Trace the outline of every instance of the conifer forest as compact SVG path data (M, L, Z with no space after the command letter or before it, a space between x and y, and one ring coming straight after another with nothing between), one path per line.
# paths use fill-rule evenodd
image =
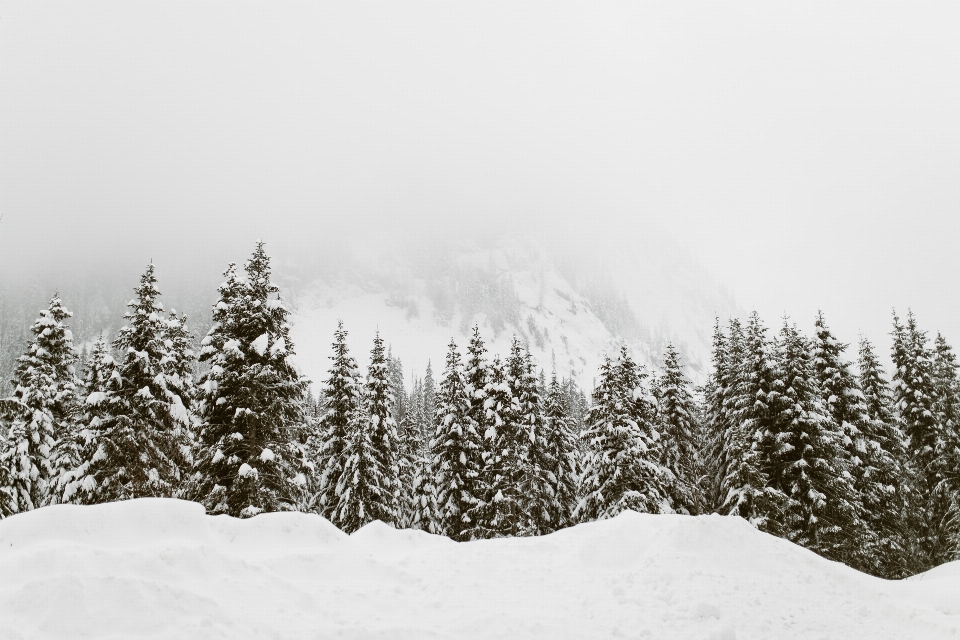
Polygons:
M165 309L152 263L142 272L120 330L82 350L73 341L68 291L57 292L35 320L11 379L12 394L0 401L0 517L59 504L89 505L148 497L170 497L201 503L208 513L249 518L265 512L296 511L321 515L347 534L377 520L398 529L418 529L458 541L544 535L579 523L608 519L628 510L640 513L739 516L758 529L875 576L901 579L958 558L960 550L960 382L956 355L943 335L930 336L910 310L892 313L888 346L834 335L825 316L771 325L757 315L715 319L710 370L703 386L693 387L677 349L668 343L657 368L635 362L626 346L605 356L590 390L558 371L555 362L536 362L524 342L514 337L508 353L490 353L477 325L467 344L448 343L445 359L409 376L390 348L390 327L384 325L372 344L351 344L343 322L332 335L327 378L310 383L289 359L295 353L286 308L264 244L259 241L247 262L227 266L212 306L212 328L201 338L192 333L186 317ZM889 349L893 370L884 372L880 351Z

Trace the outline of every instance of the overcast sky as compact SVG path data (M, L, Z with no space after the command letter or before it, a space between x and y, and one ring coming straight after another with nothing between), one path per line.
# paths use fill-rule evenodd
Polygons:
M257 236L269 241L276 256L298 256L343 233L366 234L372 248L401 231L467 235L482 227L543 226L605 250L604 234L627 241L655 223L680 238L747 311L756 307L774 328L786 312L808 330L819 306L842 338L853 342L861 330L887 350L891 307L913 307L923 327L941 330L960 347L960 306L957 294L960 220L960 3L843 3L818 3L314 3L0 3L0 278L23 278L36 269L96 273L123 260L165 260L213 267L248 255Z

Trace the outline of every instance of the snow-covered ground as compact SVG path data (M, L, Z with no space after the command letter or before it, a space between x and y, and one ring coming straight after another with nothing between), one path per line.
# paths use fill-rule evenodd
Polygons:
M291 513L262 515L249 520L206 516L199 505L175 500L147 499L92 507L56 506L0 520L0 638L339 638L687 638L704 639L865 638L930 639L960 637L960 564L954 563L906 581L888 582L870 577L750 528L743 520L719 517L650 516L627 513L609 521L587 524L537 539L494 540L459 544L420 532L394 530L377 521L348 537L319 516Z

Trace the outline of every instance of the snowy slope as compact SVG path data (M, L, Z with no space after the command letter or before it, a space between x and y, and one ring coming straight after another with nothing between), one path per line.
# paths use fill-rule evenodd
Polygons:
M707 639L868 638L929 639L956 637L960 630L960 564L949 565L910 580L891 583L870 577L750 528L743 520L719 517L652 516L627 513L613 520L583 525L542 538L485 541L459 544L420 532L398 531L376 522L348 537L318 516L291 513L262 515L247 521L206 516L198 504L172 500L148 499L91 507L53 506L0 521L0 639L21 638L442 638L686 638Z
M438 376L452 337L464 351L474 322L478 322L491 354L506 355L514 333L529 346L541 367L548 373L554 353L560 376L574 375L588 391L605 354L614 354L623 340L640 362L656 364L668 340L677 344L694 380L701 383L707 362L714 315L728 317L735 312L735 302L675 242L665 237L650 237L645 245L609 243L610 251L583 255L535 240L505 236L489 243L415 247L400 251L342 255L338 264L293 294L295 313L291 321L300 365L315 384L325 379L329 363L330 343L339 318L350 333L349 344L361 367L365 367L374 333L378 330L408 371L422 376L429 358Z

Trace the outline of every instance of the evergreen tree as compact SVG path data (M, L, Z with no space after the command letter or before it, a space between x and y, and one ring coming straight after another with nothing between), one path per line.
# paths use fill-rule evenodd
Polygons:
M436 422L436 433L431 443L433 473L435 478L436 506L433 524L436 531L459 541L468 539L465 535L471 524L468 513L477 505L478 499L474 492L483 461L481 454L481 437L469 416L470 404L460 358L455 342L451 339L446 360L446 366L437 397ZM431 522L428 511L426 516L420 522Z
M377 333L375 338L360 412L355 414L354 427L347 432L343 452L344 465L336 489L338 501L332 522L349 534L372 521L378 520L395 527L400 515L402 494L400 481L399 438L397 427L392 415L394 400L388 375L388 367L382 340Z
M120 358L107 386L106 394L100 405L101 416L95 416L86 427L83 460L73 475L74 480L67 485L64 498L90 504L144 497L175 497L190 464L189 448L190 400L187 387L181 377L170 373L170 363L182 356L176 353L169 321L164 317L153 267L151 263L141 278L135 297L128 305L130 311L124 316L129 324L120 329L113 345Z
M646 513L670 513L668 486L670 472L658 463L657 440L659 436L654 427L655 412L652 399L643 385L646 375L632 360L624 345L617 363L606 358L600 369L600 380L594 393L594 403L590 410L585 438L589 448L585 458L580 491L582 496L575 515L581 522L609 518L629 509Z
M951 347L939 332L934 343L934 356L933 373L935 400L934 405L937 422L940 426L940 438L938 444L938 457L942 470L942 476L950 491L955 495L960 493L960 382L957 375L958 366L956 357Z
M63 307L57 293L30 328L34 336L24 354L19 357L13 379L14 392L12 397L0 401L0 423L6 432L0 439L0 518L61 501L59 486L62 475L77 464L74 427L77 410L77 384L75 365L78 354L73 345L71 332L63 322L73 315Z
M549 483L548 501L545 506L549 516L541 527L540 533L546 533L576 524L574 513L577 506L580 463L579 439L574 420L570 415L564 396L564 392L554 366L543 409L544 423L539 436L540 440L537 444L541 459L538 463L545 473Z
M401 426L406 420L408 398L404 383L403 365L400 359L392 356L392 346L388 352L387 358L388 366L388 377L394 399L394 405L392 409L395 421Z
M481 499L469 513L471 524L466 533L469 539L519 536L529 529L521 494L521 485L526 469L526 447L519 423L520 404L514 393L514 382L518 374L522 375L523 362L518 339L514 339L511 360L504 364L497 356L490 367L483 393L484 424L482 457L484 462L475 489Z
M333 362L324 391L326 411L319 423L319 432L312 447L315 452L318 475L315 496L311 503L318 513L332 521L339 501L336 491L344 469L344 449L352 426L357 419L357 414L361 409L362 390L355 360L350 356L346 340L347 332L340 321L334 334L333 353L330 357Z
M279 296L279 288L271 281L270 261L259 241L254 253L246 266L246 281L240 279L234 264L229 265L213 315L214 324L202 344L201 360L211 365L203 380L203 393L198 412L201 421L199 453L197 457L199 499L210 513L223 513L238 517L250 517L262 512L298 509L307 483L303 468L304 451L300 441L308 419L306 401L309 384L288 359L294 354L294 345L289 337L288 313Z
M866 397L857 378L849 370L850 365L841 357L848 345L838 342L827 327L821 311L816 321L817 335L813 364L825 403L825 407L834 424L840 426L840 434L849 460L856 493L863 506L863 517L869 534L856 542L857 558L850 558L853 565L873 573L890 576L895 559L902 556L900 531L901 511L894 486L903 475L893 455L892 438L888 425L874 422L871 417ZM866 367L872 367L873 385L872 394L883 393L877 386L879 374L879 365L867 345L866 357L872 361Z
M916 546L913 554L916 559L916 569L925 570L956 558L957 504L947 481L949 472L946 468L943 457L945 440L942 426L937 419L937 385L934 363L935 352L929 347L926 332L920 330L911 311L908 315L906 325L901 325L898 317L894 313L893 346L893 361L895 369L893 380L894 401L899 423L906 438L908 462L914 486L908 510Z
M881 364L875 355L871 343L865 338L861 338L859 352L859 383L864 397L864 419L860 427L865 461L861 496L868 525L877 537L877 547L872 555L872 562L868 568L872 573L888 578L902 578L912 573L912 561L908 556L912 535L908 527L904 526L906 506L910 489L907 472L902 465L905 458L904 439L895 422L889 386L884 377Z
M422 384L415 377L412 382L411 391L406 403L407 413L404 424L399 427L398 460L400 467L400 480L402 489L401 514L398 522L401 527L406 528L411 526L414 507L414 486L427 452L427 444L429 437L424 434L423 395Z
M735 334L733 324L728 350L729 363L727 369L735 386L723 402L730 421L726 428L725 441L727 466L720 484L720 513L740 516L762 530L775 534L780 532L781 509L785 499L781 492L770 486L765 461L769 460L776 419L782 402L777 367L770 341L756 311L750 317L745 334L741 338Z
M834 560L849 562L868 536L860 518L861 508L850 471L851 464L844 448L844 434L824 406L816 377L813 355L806 340L785 321L780 337L779 352L782 395L771 431L768 468L770 484L784 495L783 532L786 538ZM839 361L824 324L819 322L827 351L822 352L821 364L830 384L842 393L843 378L832 376ZM842 407L852 416L852 393L831 400L830 408Z
M695 402L680 363L679 355L672 344L668 344L662 374L658 379L656 394L658 405L658 425L661 436L659 463L670 471L674 477L668 488L673 508L678 511L689 514L701 513L703 500L698 493L696 444L698 431Z
M423 441L427 450L430 438L431 439L435 431L436 395L435 382L433 376L432 367L429 359L423 383L422 389L423 403L423 414L424 418L423 427Z
M721 487L727 471L727 455L729 451L726 445L726 440L730 423L725 407L727 397L732 393L731 389L727 338L720 327L719 318L716 318L714 326L712 354L712 362L713 370L705 386L704 395L705 402L704 413L705 443L704 470L706 477L704 481L706 501L711 510L721 506Z

